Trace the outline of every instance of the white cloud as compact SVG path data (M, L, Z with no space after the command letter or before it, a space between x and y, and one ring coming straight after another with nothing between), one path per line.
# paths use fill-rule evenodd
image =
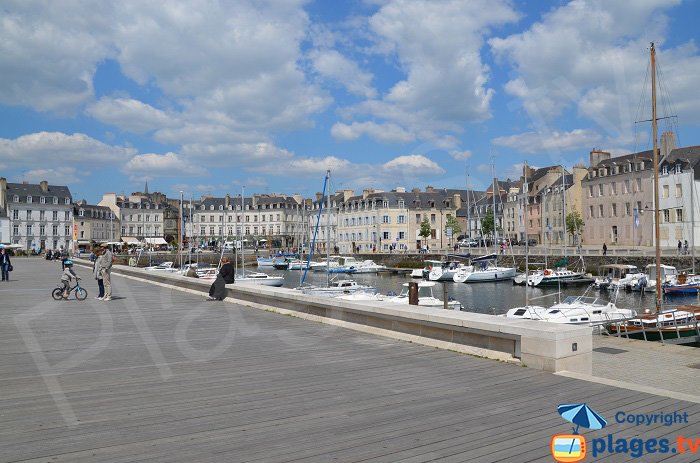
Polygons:
M67 185L81 183L86 175L90 175L90 171L83 170L79 171L74 167L56 167L54 168L42 168L29 170L23 174L23 179L33 183L38 183L45 180L51 185Z
M634 120L649 118L637 113L637 105L644 92L643 85L649 60L648 37L656 37L660 65L672 82L665 82L674 102L689 102L695 109L700 102L700 97L693 84L700 69L700 58L693 44L683 44L676 49L664 50L663 46L668 27L665 11L679 4L680 0L617 1L591 0L574 0L549 12L524 32L490 40L491 49L497 58L512 64L515 73L505 87L506 92L521 101L536 130L543 131L565 111L572 107L580 115L595 121L601 129L610 136L617 136L630 130ZM689 109L682 114L695 121L700 121L698 113Z
M445 170L441 168L438 164L424 156L420 155L402 155L404 156L399 156L384 164L382 167L385 172L392 173L397 173L401 175L411 176L420 175L441 175L445 173Z
M469 150L459 151L453 150L455 151L450 151L449 153L452 158L456 160L466 160L472 157L472 152Z
M123 172L133 176L178 176L182 175L195 176L205 175L205 170L200 166L192 163L184 159L180 155L170 152L165 154L141 154L133 157L122 169Z
M126 161L136 154L136 150L132 148L113 146L107 145L84 134L78 133L70 135L59 132L39 132L22 136L15 139L0 139L0 158L7 164L13 166L29 165L37 167L60 164L64 165L71 164L85 168L90 168L94 165L110 165Z
M280 162L260 164L252 164L248 166L247 171L266 173L268 175L300 175L304 176L324 173L328 170L339 172L351 170L352 164L350 161L333 156L328 156L321 158L296 158Z
M506 1L418 0L394 0L386 3L369 19L368 30L376 40L372 51L386 54L387 60L396 60L396 66L405 78L394 83L381 98L367 100L345 108L339 112L345 117L354 119L368 116L376 120L385 120L376 125L393 124L400 126L403 132L424 140L432 140L440 137L443 132L461 132L464 122L480 122L490 117L490 102L495 91L488 87L489 69L481 60L480 51L489 28L515 21L518 16ZM350 136L355 134L342 132L355 124L349 123L335 127L334 136ZM363 132L377 139L382 132Z
M366 98L372 98L376 96L376 91L371 85L373 77L371 73L362 71L356 63L343 56L337 50L327 49L313 51L310 55L311 60L315 71L320 74L323 78L338 82L351 93Z
M415 135L405 130L397 124L390 123L384 124L379 124L372 122L353 122L352 124L338 123L334 124L331 130L331 134L336 138L340 140L348 141L357 139L363 135L367 135L383 143L406 143L415 140Z
M138 133L144 133L152 130L175 125L177 122L173 116L152 106L131 98L112 98L104 97L86 108L86 113L98 120L105 123L117 126L123 130Z
M552 154L552 152L567 151L578 149L590 148L601 140L601 136L597 132L586 129L575 129L569 132L559 132L555 131L548 133L529 132L515 135L495 138L492 142L497 145L511 148L522 153L545 154Z

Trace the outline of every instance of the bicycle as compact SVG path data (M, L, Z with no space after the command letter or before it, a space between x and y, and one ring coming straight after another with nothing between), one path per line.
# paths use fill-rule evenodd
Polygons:
M87 298L88 293L87 290L81 287L78 280L74 286L68 290L68 294L74 291L76 299L81 301ZM67 297L64 298L63 294L64 292L64 288L65 287L61 286L56 288L52 291L52 297L56 300L67 299Z

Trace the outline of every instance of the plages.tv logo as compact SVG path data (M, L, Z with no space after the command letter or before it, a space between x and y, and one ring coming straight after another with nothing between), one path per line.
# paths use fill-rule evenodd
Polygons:
M607 425L607 421L584 403L582 404L562 404L557 407L558 413L566 420L575 425L571 434L557 434L552 437L550 445L551 452L555 461L565 463L573 463L582 461L586 457L587 451L587 445L585 437L577 433L580 427L597 430L603 428Z

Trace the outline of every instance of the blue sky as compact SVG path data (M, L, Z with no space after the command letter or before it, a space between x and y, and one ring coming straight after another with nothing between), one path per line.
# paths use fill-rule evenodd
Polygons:
M533 166L587 164L589 149L597 147L619 154L650 148L649 127L633 123L650 117L647 77L648 42L655 41L666 95L674 106L659 111L676 115L679 146L699 145L700 93L697 89L700 64L695 20L700 16L700 2L675 0L575 1L437 0L305 1L301 0L116 2L4 0L0 5L0 175L10 180L69 185L75 198L97 203L103 192L140 192L147 178L151 190L189 197L257 192L311 195L322 188L325 169L331 169L334 189L439 187L465 188L467 170L471 188L487 186L493 161L498 178L517 178L524 160Z

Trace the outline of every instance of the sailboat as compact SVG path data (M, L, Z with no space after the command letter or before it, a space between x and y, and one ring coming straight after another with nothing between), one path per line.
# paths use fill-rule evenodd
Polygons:
M301 280L300 285L297 289L308 295L333 297L339 295L352 293L358 291L372 293L376 293L376 288L366 285L362 285L353 280L344 278L336 281L330 282L331 264L330 248L331 244L330 237L330 217L331 213L330 184L330 170L328 170L324 182L324 187L317 217L316 227L314 233L305 271ZM323 208L324 198L326 198L326 191L328 191L327 201L326 224L326 233L327 237L326 250L326 264L324 269L327 279L325 286L308 285L304 285L305 277L311 262L317 234L321 219ZM319 271L322 266L318 266L314 268Z
M618 323L609 325L609 331L615 335L638 339L680 342L684 338L691 338L700 341L700 306L691 305L678 307L673 309L663 310L662 305L662 284L656 284L655 313L650 313ZM659 161L656 96L656 55L653 41L650 48L652 101L652 121L654 185L655 227L656 275L661 275L661 264L659 202Z
M245 249L244 240L241 240L240 252L241 256L241 273L235 276L235 284L244 285L259 285L277 287L283 286L284 282L284 276L272 276L266 273L260 272L250 272L246 273L245 266ZM241 198L241 210L244 211L244 196L242 191Z

